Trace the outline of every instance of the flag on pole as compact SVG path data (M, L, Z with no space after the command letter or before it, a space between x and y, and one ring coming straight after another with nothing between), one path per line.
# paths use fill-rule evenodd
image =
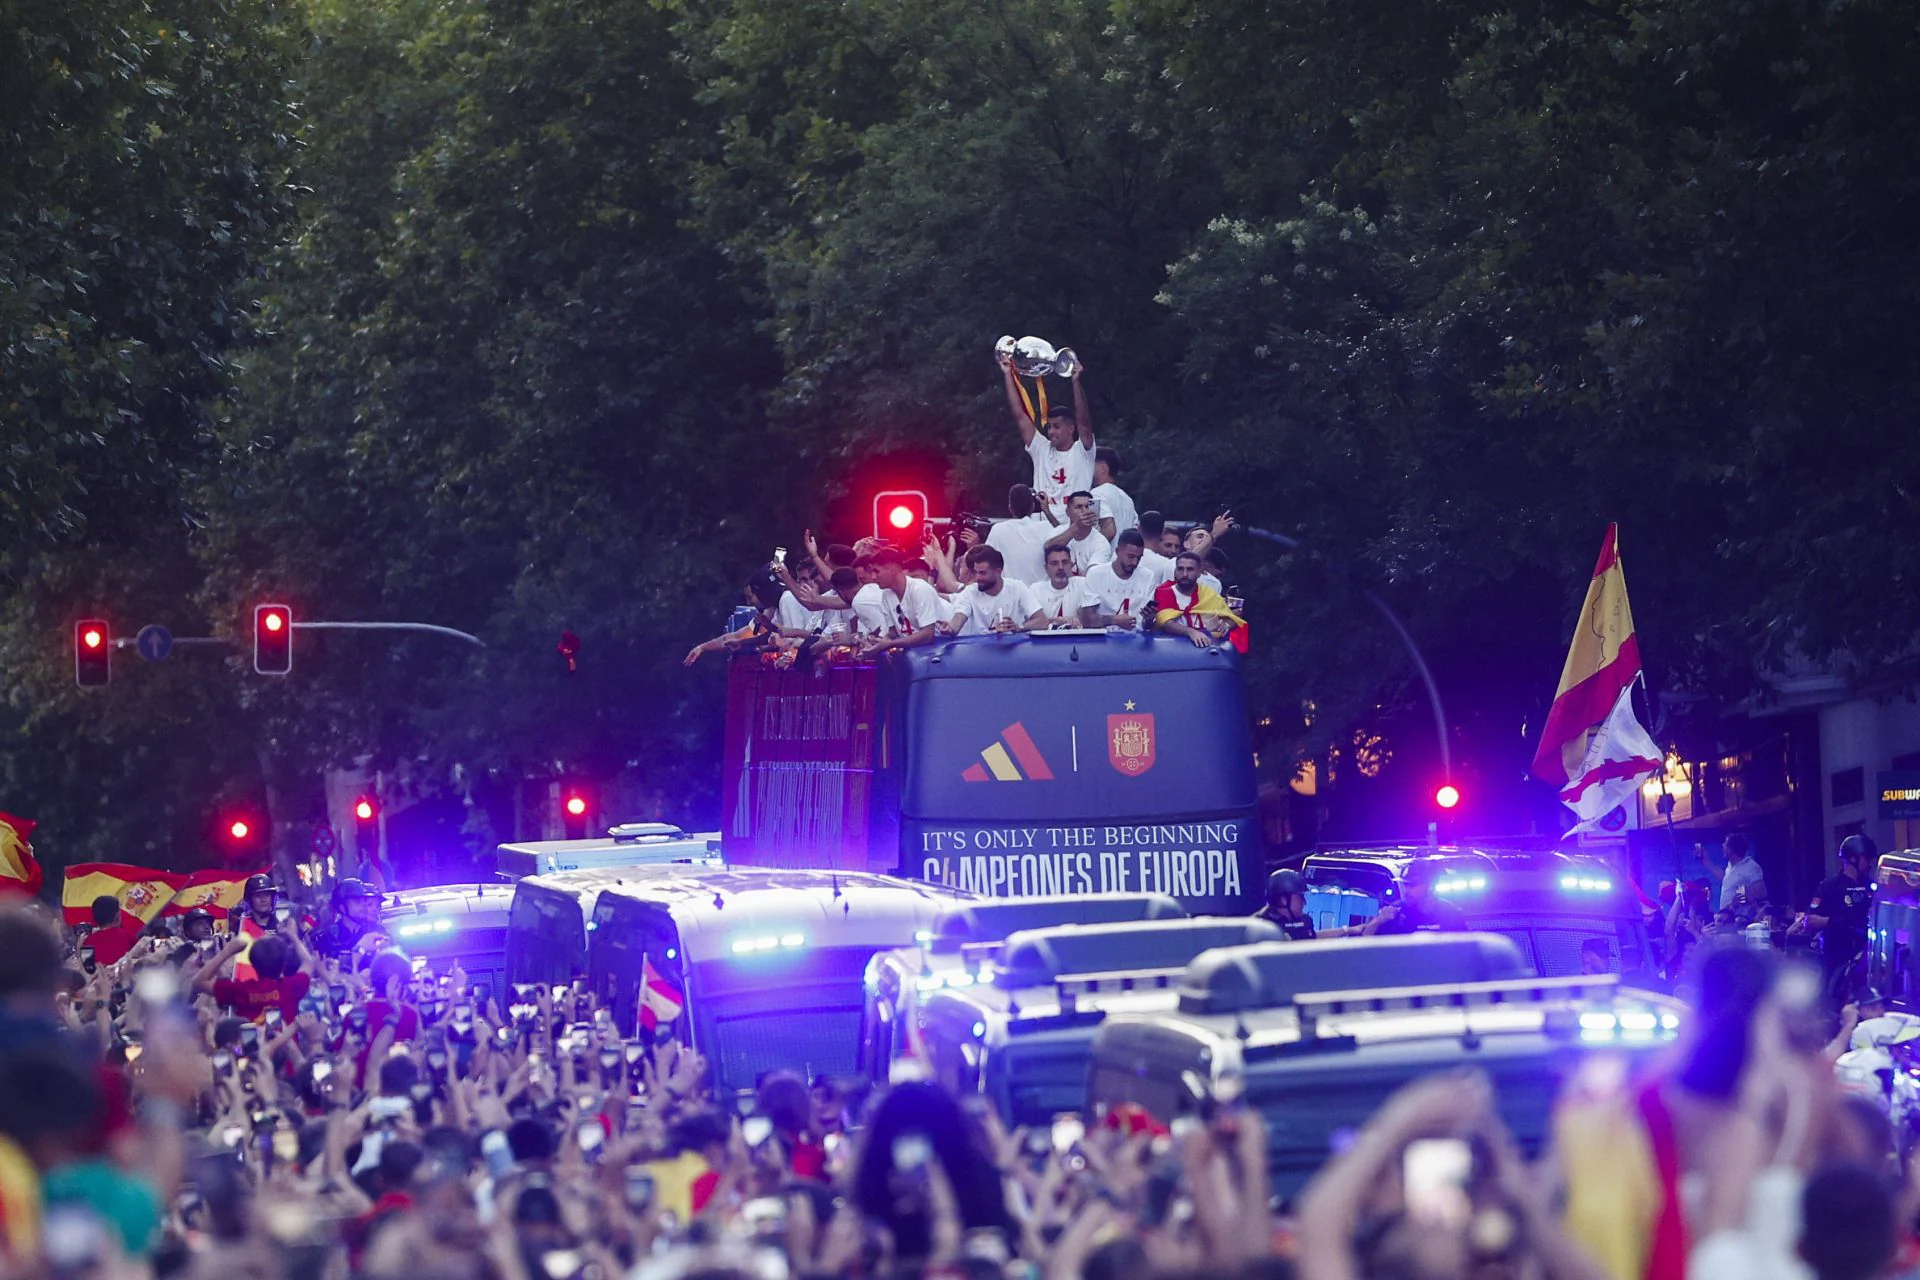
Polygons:
M163 910L186 881L186 877L149 868L117 863L83 863L67 867L62 892L63 917L68 924L91 924L91 904L101 896L115 897L120 903L124 913L148 924Z
M1638 720L1631 702L1632 688L1641 677L1641 663L1617 541L1617 524L1609 526L1533 765L1533 774L1556 787L1560 798L1581 820L1568 834L1592 829L1631 795L1640 779L1662 768L1662 753Z
M31 897L37 895L43 884L43 872L31 851L30 836L36 823L0 811L0 894L15 893Z
M228 914L242 903L246 877L223 870L205 870L188 875L161 912L166 917L180 916L195 908L205 908L215 916L216 928L224 930Z
M658 1026L671 1024L678 1019L684 1007L684 996L652 964L650 956L643 955L643 971L638 998L638 1020L642 1031L653 1032Z

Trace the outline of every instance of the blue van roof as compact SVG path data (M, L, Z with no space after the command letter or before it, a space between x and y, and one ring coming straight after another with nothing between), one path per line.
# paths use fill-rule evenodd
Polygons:
M1012 990L1048 985L1065 976L1170 969L1185 966L1208 949L1243 945L1281 938L1278 928L1264 920L1197 918L1061 926L1012 934L995 964L994 986Z
M1018 931L1062 925L1187 918L1188 912L1169 895L1107 893L1046 895L969 903L945 913L934 927L929 949L937 954L958 952L965 944L1001 942Z

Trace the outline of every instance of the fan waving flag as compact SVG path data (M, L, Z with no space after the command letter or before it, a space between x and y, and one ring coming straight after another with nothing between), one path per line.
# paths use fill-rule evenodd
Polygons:
M643 1031L651 1032L663 1025L669 1025L678 1019L684 1007L684 997L652 964L650 957L643 955L643 973L638 998L638 1022Z
M16 893L31 897L38 894L43 884L43 872L31 851L30 836L36 823L0 811L0 893Z
M214 915L217 928L224 929L228 914L242 903L246 877L222 870L205 870L188 875L163 910L164 916L178 916L196 908L204 908Z
M87 924L92 922L91 905L98 897L116 897L125 913L149 924L170 902L186 881L186 877L128 864L104 863L84 863L67 867L62 892L63 917L68 924Z
M1641 679L1641 662L1617 541L1617 525L1610 525L1590 583L1557 691L1533 765L1533 774L1555 786L1562 801L1581 819L1569 834L1598 827L1604 818L1631 797L1638 780L1662 768L1661 752L1637 719L1631 702L1633 685Z

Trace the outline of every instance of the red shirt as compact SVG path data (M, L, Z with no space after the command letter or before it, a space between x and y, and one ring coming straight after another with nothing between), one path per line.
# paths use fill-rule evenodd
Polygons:
M135 918L123 915L120 921L114 925L98 929L89 934L82 945L92 948L95 961L102 966L108 966L118 963L132 948L146 927Z
M213 983L212 992L216 1001L235 1015L251 1022L260 1022L269 1008L278 1007L287 1021L292 1022L298 1015L300 1001L306 997L311 984L311 977L303 972L275 980L259 978L245 979L219 979Z

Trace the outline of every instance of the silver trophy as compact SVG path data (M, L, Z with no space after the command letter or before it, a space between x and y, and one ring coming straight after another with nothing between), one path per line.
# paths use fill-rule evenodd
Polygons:
M1010 335L1003 335L995 345L996 358L1003 367L1010 365L1019 376L1038 378L1051 374L1070 378L1082 367L1079 358L1070 348L1056 349L1046 340L1030 335L1016 340Z

